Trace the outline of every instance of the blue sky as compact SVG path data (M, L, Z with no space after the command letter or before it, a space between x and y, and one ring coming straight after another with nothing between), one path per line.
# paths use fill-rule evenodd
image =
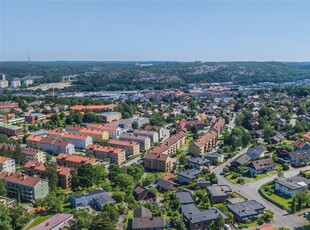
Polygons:
M32 60L120 60L145 61L149 60L206 61L248 61L252 60L261 61L310 61L310 1L270 1L266 0L220 1L195 1L161 0L157 1L145 0L110 1L100 0L95 1L57 0L52 1L44 0L0 0L0 60L14 60L23 61L27 60L27 49Z

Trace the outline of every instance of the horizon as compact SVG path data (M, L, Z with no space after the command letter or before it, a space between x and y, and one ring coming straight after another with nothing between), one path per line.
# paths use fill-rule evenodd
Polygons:
M310 15L307 11L310 6L310 2L302 1L227 1L137 1L120 1L100 0L94 1L76 0L58 1L42 0L34 1L30 0L16 1L1 0L0 5L1 20L0 53L0 61L114 61L149 62L153 61L176 62L246 62L250 61L261 62L310 62L310 32L306 29L310 20Z

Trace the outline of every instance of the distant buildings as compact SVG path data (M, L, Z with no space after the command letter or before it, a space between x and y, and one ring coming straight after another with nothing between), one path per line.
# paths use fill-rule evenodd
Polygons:
M0 122L0 133L4 134L8 136L16 136L21 135L23 134L23 130L22 127L17 126L4 123Z
M145 136L141 136L130 134L121 134L119 138L120 140L131 141L138 142L140 145L140 150L145 151L149 150L151 147L151 141L149 137Z
M105 113L101 113L100 116L103 117L106 123L110 123L111 122L120 120L122 118L122 114L119 112L103 112Z
M110 139L109 138L109 134L108 132L101 129L94 129L82 127L71 126L67 126L66 129L67 132L70 133L78 135L80 134L92 137L93 141L95 142L99 142Z
M6 81L6 77L5 74L1 74L0 87L1 88L7 88L9 84L7 80Z
M125 141L114 139L110 139L108 142L108 144L112 147L124 149L126 152L126 157L134 155L136 155L140 154L140 147L139 143L132 141Z
M85 164L97 165L100 163L94 158L86 157L75 155L73 155L61 153L56 158L57 164L60 166L67 167L76 170L82 165Z
M11 81L11 87L16 88L21 87L21 81L17 79L15 79Z
M137 129L133 131L133 134L139 136L145 136L150 138L152 144L157 143L159 140L158 133L154 131L138 130Z
M109 125L93 124L90 123L86 124L86 126L88 129L94 129L101 130L105 131L109 133L109 137L111 138L118 139L122 132L122 129L120 127L116 126Z

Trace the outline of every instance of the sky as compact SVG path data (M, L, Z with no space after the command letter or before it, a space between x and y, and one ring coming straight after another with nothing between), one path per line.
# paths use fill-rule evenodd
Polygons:
M107 61L310 61L310 1L286 0L245 0L241 1L223 0L182 0L82 0L0 0L0 61L26 61L29 55L30 61L48 61L57 60L84 61L88 60Z

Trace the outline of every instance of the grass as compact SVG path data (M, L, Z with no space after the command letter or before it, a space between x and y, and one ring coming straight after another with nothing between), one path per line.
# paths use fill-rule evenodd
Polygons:
M240 229L252 227L259 225L257 221L254 221L248 224L244 223L245 224L239 224L238 227Z
M27 230L36 226L40 224L52 216L53 215L41 215L43 216L39 216L33 220L33 222L28 226L27 227L25 230Z
M261 186L259 190L260 194L267 200L279 207L284 209L288 211L290 211L290 205L292 201L292 198L289 197L282 194L278 193L274 190L274 185L273 181L271 181ZM268 187L269 187L271 193L270 193L264 190Z
M238 178L240 178L240 177L239 177L235 178L231 178L233 177L233 174L227 174L229 175L225 175L225 178L231 182L235 184L237 184L237 182ZM250 182L247 178L243 177L241 177L242 178L244 179L244 183L249 183Z

